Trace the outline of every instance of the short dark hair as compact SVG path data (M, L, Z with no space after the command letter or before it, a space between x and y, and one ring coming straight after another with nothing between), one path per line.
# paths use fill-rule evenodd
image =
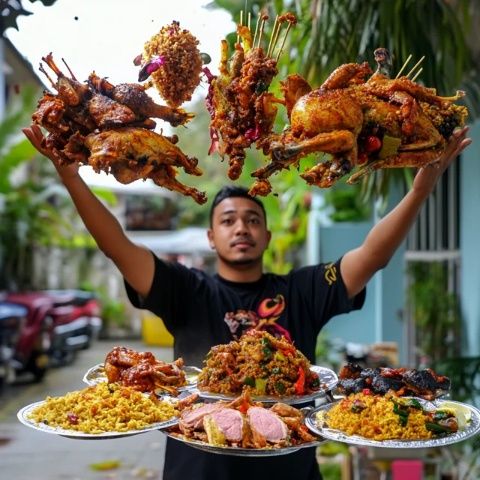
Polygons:
M237 197L246 198L252 201L258 205L261 209L264 215L265 221L266 223L266 212L265 208L263 204L258 198L251 196L246 188L240 186L230 185L226 185L219 190L215 196L212 203L210 210L210 226L212 226L213 214L215 207L221 202L225 199L229 198L233 198Z

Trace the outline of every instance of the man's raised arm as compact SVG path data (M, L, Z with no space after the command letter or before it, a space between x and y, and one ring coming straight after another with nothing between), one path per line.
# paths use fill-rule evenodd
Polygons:
M412 188L391 212L382 219L372 228L361 246L346 253L342 259L340 268L350 299L362 290L373 275L379 270L385 267L406 237L417 217L423 204L434 189L437 182L443 173L462 151L471 143L471 139L466 137L468 132L468 126L453 132L444 153L435 164L421 168L415 177Z
M42 154L52 160L62 181L70 195L81 218L87 229L95 240L98 246L115 264L129 284L137 291L140 296L144 297L148 294L153 280L154 270L154 260L151 252L145 248L135 244L127 237L117 219L91 191L79 174L77 165L60 166L55 160L54 152L45 149L42 145L43 135L41 130L36 124L22 130L23 132L35 148Z

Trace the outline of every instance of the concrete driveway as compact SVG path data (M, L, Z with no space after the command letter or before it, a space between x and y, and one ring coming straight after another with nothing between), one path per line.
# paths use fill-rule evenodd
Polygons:
M43 399L48 395L53 396L62 395L69 391L79 390L85 387L82 381L84 373L92 366L103 361L107 352L115 345L128 346L137 350L152 351L157 358L167 361L173 360L172 349L147 346L140 341L119 340L115 341L97 341L89 350L80 352L77 358L72 365L51 369L41 384L34 384L24 381L10 387L0 395L0 475L1 479L30 480L103 480L159 479L162 477L165 436L157 431L111 440L77 440L44 433L31 429L21 424L16 417L17 411L24 406ZM94 465L106 467L110 466L115 468L101 470L95 469Z

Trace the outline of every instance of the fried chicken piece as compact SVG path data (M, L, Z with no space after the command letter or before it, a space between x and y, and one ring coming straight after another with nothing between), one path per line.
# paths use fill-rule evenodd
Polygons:
M192 197L198 203L205 203L206 195L194 188L185 186L175 179L177 172L175 167L182 167L186 173L198 176L203 173L197 166L198 160L187 156L167 138L152 131L140 128L123 128L112 130L106 130L88 135L85 139L85 145L90 153L88 163L96 172L103 171L113 174L119 182L126 184L136 180L150 178L158 185L166 188Z
M128 107L132 110L140 117L150 117L159 118L168 122L174 127L185 124L192 119L194 115L186 112L182 109L178 108L173 108L155 103L151 97L145 91L145 86L133 83L125 83L114 85L109 82L106 79L98 77L94 72L89 75L88 83L97 91L117 102Z

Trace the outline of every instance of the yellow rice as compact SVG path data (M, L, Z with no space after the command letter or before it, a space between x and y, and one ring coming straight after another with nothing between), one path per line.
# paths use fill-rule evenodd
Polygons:
M155 423L165 421L177 415L177 412L173 404L158 399L152 395L148 396L132 389L115 384L109 384L103 382L79 391L70 392L60 397L47 397L44 403L35 408L28 418L38 423L43 423L51 427L60 427L67 430L73 430L91 434L96 434L104 432L122 432L143 429Z
M401 426L399 415L393 412L394 404L391 398L378 395L366 395L358 392L343 399L324 414L323 419L328 428L337 429L349 435L356 435L375 440L402 439L408 440L421 439L430 439L433 433L426 429L425 423L428 419L426 413L421 409L410 408L407 425ZM356 413L352 411L352 405L355 400L363 402L367 407Z

